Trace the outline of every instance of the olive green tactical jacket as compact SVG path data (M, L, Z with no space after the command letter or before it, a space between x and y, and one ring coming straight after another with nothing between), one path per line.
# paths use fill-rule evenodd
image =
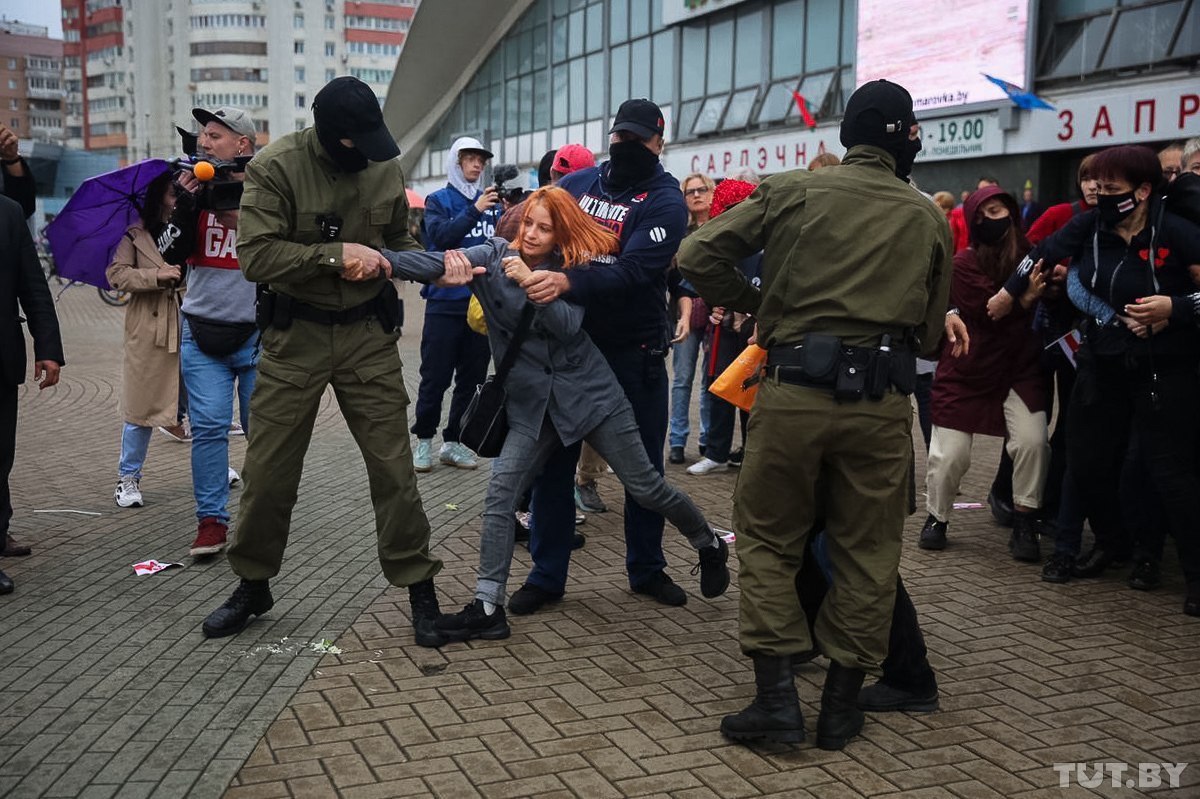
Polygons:
M809 332L839 335L851 346L876 346L882 334L902 335L908 328L916 332L922 354L935 353L942 335L954 254L948 222L939 208L909 184L895 177L893 156L873 146L851 147L842 165L813 171L793 171L768 177L747 200L719 215L683 241L678 254L679 268L706 301L757 316L759 343L765 347L797 343ZM744 258L762 249L761 289L750 285L737 267Z
M398 161L372 163L364 170L353 174L340 170L320 145L313 127L274 140L248 164L240 211L237 246L239 263L246 278L320 308L338 310L357 306L373 298L382 288L385 278L354 283L341 278L343 242L397 250L422 250L408 232L408 211L403 174ZM340 218L341 228L337 239L329 242L322 237L322 219Z

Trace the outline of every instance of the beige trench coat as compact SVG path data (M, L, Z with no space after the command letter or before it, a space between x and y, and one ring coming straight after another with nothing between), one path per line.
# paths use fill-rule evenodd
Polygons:
M123 375L121 408L126 422L142 426L172 425L176 423L180 378L180 309L183 287L164 288L157 282L157 269L165 265L150 234L138 223L129 227L119 243L112 262L106 270L106 275L112 287L131 292L131 297L125 311Z

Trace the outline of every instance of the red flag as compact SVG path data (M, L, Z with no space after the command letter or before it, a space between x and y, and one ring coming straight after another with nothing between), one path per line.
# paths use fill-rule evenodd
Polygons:
M807 108L807 104L802 95L797 91L793 91L794 98L804 122L811 128L816 128L816 121Z

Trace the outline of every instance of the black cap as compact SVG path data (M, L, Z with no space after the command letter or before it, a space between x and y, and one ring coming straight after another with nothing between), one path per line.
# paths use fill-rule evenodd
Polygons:
M314 121L317 127L328 134L351 139L358 150L371 161L388 161L400 155L399 147L385 125L380 107L374 92L367 84L354 77L342 76L331 81L317 93L313 103Z
M882 78L862 85L851 96L847 102L840 130L840 141L846 148L862 144L873 145L893 153L904 145L908 138L911 126L916 123L911 95L905 88Z
M645 98L625 100L619 108L610 132L629 131L634 133L643 139L650 139L656 134L661 136L664 132L665 124L663 114L656 104Z

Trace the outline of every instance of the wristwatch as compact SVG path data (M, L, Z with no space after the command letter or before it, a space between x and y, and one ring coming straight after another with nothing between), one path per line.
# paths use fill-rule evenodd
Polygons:
M947 316L953 315L960 316L960 309L957 307L952 307L947 310L946 315Z

